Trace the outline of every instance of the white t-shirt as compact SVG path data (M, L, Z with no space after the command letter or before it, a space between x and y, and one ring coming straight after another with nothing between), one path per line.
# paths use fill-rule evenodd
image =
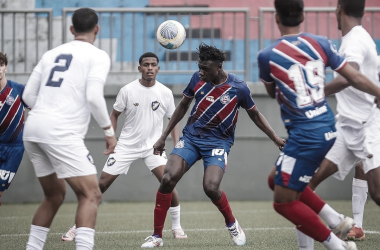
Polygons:
M360 68L360 72L370 79L375 84L379 85L378 66L379 61L376 46L373 40L366 30L361 26L355 26L342 38L342 42L338 52L345 56L348 62L354 62L358 64ZM337 102L337 110L339 114L339 121L344 123L355 124L362 124L362 122L366 121L374 104L374 96L365 93L352 87L349 87L336 94Z
M125 121L119 138L118 143L137 151L148 149L152 148L155 142L158 140L162 133L164 115L170 119L175 109L174 98L171 90L158 81L151 87L145 87L137 79L120 89L115 103L113 107L116 111L123 112L125 117Z
M105 83L110 67L110 59L107 53L97 48L88 42L77 41L73 41L68 43L61 45L45 53L38 64L34 69L34 74L37 80L31 80L31 84L35 84L38 91L36 102L29 113L25 126L24 135L24 140L38 142L61 144L81 140L83 140L88 128L91 114L86 96L86 90L88 82L101 82Z

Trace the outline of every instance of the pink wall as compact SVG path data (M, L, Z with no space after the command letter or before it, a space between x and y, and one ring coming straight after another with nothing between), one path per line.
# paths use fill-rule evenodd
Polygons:
M182 6L207 5L210 7L248 7L250 10L250 17L257 17L259 13L259 7L273 7L273 1L267 0L195 0L150 0L150 6ZM326 36L333 39L340 37L337 28L336 20L334 12L329 15L325 13L320 14L318 20L316 14L313 13L308 15L307 30L305 27L305 21L301 27L305 31ZM233 23L233 16L226 14L222 19L222 15L214 15L213 19L214 27L221 29L222 38L244 38L244 28L240 29L234 31L232 21ZM373 37L380 38L380 11L374 15L366 13L363 19L363 25ZM264 30L264 37L268 39L273 38L278 38L280 35L275 24L274 27L274 32L272 35L272 25L273 19L272 15L268 14L264 16L265 23ZM305 7L335 7L337 3L337 0L305 0ZM192 17L191 22L193 27L211 27L212 18L209 14L202 17ZM250 19L250 39L257 39L259 33L258 20ZM380 7L380 0L366 0L366 7ZM238 26L244 26L244 17L241 15L236 15L236 21ZM222 20L224 19L224 26Z

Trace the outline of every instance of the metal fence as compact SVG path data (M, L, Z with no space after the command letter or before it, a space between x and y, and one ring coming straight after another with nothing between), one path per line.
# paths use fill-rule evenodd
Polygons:
M162 61L160 65L160 74L176 75L177 80L181 74L185 74L187 82L192 73L197 69L196 60L197 60L196 49L201 41L216 46L226 51L228 60L225 64L226 69L233 73L240 74L244 78L248 79L249 75L249 8L244 8L95 8L99 15L99 23L101 28L95 45L109 53L112 63L110 72L136 72L138 59L143 52L151 51L157 54ZM167 19L177 20L185 26L187 37L184 44L178 50L168 50L161 47L155 39L155 33L159 25ZM71 8L63 8L62 42L67 42L69 37L68 28L70 22L70 15L77 9Z

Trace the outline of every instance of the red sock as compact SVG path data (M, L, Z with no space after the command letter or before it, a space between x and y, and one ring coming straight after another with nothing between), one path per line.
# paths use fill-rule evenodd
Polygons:
M302 202L298 200L286 203L273 203L274 208L277 212L296 225L297 229L314 239L320 242L324 241L329 237L331 232L321 221L316 213L312 209Z
M268 176L268 185L271 190L274 191L274 188L275 184L274 179L270 176Z
M154 235L158 235L161 239L162 237L162 232L164 227L164 223L166 218L167 212L171 205L172 193L166 194L161 193L157 190L156 199L156 205L154 211Z
M322 209L326 203L308 186L307 186L304 191L300 194L299 200L306 204L308 206L312 209L318 214Z
M226 225L228 225L235 222L235 218L232 213L227 197L224 191L222 191L222 195L220 199L217 201L212 201L213 203L219 210L222 214L224 216Z

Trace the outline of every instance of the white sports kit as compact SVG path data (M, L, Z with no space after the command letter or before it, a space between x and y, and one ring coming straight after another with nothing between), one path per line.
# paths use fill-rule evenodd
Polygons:
M62 45L45 53L34 70L26 86L23 97L31 108L25 126L23 138L26 150L34 166L37 177L46 176L55 172L59 178L66 178L96 174L96 170L92 158L83 141L90 121L91 112L101 128L111 125L103 94L103 90L110 67L110 58L105 52L86 42L78 41L73 41Z
M164 152L162 156L153 154L153 144L160 138L163 128L163 116L170 118L175 110L174 98L171 90L158 81L151 87L144 87L138 79L123 87L119 92L113 107L115 110L123 113L125 117L124 125L122 131L115 149L115 153L111 154L104 166L103 171L112 175L127 174L127 173L132 162L138 159L143 159L148 168L152 170L157 167L166 164L167 160Z
M352 87L349 87L337 93L336 92L337 104L337 110L339 114L338 120L336 125L337 129L337 138L333 146L325 157L338 166L338 171L334 176L338 179L343 180L357 161L362 160L365 173L380 166L380 111L374 104L374 96L367 94ZM360 68L360 72L369 78L375 84L380 85L379 80L379 68L380 64L375 43L366 30L361 26L354 26L342 39L342 43L338 52L345 56L348 62L353 62L358 64Z

